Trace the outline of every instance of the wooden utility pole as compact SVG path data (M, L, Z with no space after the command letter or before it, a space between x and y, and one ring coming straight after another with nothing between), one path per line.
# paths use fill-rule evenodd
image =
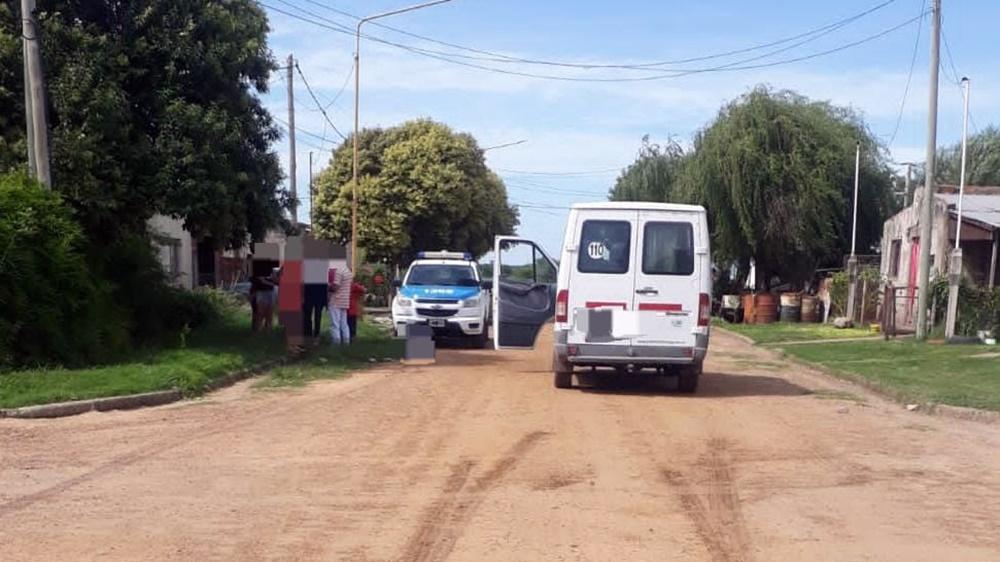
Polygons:
M48 137L48 129L44 81L41 62L40 34L35 15L35 0L21 0L24 59L27 140L29 145L29 170L39 182L51 188L51 176Z
M296 160L295 123L293 79L294 71L294 59L292 54L289 54L287 60L287 97L289 132L289 175L290 189L292 198L291 213L291 219L294 229L298 229L298 205L296 173L297 175Z
M308 156L309 155L308 186L310 205L309 218L310 216L310 226L314 227L314 200L313 177L313 151L309 151Z
M930 48L930 76L928 110L928 130L926 152L925 183L920 212L920 248L916 332L916 338L921 341L928 336L927 317L930 293L930 265L931 252L934 241L932 237L932 225L933 219L937 125L941 14L941 0L932 0L932 22Z

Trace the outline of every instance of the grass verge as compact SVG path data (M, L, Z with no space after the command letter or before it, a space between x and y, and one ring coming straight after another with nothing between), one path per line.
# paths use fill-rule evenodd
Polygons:
M717 318L713 320L713 325L747 337L759 344L768 344L803 341L869 337L876 334L865 328L853 328L839 329L829 324L776 322L771 324L729 324Z
M345 376L348 372L389 360L396 361L404 356L404 342L391 337L386 330L363 320L358 327L358 338L349 346L333 346L324 340L319 347L312 349L309 355L301 361L275 368L253 385L258 388L273 388L295 386L302 386L312 380L323 379L333 379Z
M187 397L202 394L210 382L234 371L255 366L265 361L284 356L283 338L280 330L264 333L250 333L248 309L228 312L220 321L187 334L184 345L138 349L113 363L81 369L43 368L0 373L0 408L12 408L31 405L114 396L179 388Z
M801 360L821 365L831 371L851 379L861 379L899 400L911 403L933 403L1000 411L1000 351L996 347L980 345L936 345L904 340L891 341L873 340L863 341L790 345L783 348L784 353Z

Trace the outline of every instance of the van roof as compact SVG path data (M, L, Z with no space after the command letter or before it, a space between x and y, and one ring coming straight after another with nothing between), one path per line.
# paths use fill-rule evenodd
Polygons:
M694 212L705 212L704 206L696 205L692 205L668 203L640 202L618 201L608 202L578 203L572 205L571 210L652 210L671 211Z

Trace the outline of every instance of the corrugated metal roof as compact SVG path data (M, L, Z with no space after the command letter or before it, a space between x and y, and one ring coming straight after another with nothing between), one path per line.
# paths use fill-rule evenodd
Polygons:
M1000 195L990 195L968 194L963 196L963 218L967 218L996 228L1000 228ZM937 194L936 197L945 202L951 207L953 212L957 211L958 198L958 194Z

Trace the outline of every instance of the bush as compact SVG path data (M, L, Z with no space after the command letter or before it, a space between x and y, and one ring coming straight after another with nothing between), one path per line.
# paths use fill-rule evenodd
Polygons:
M42 187L21 172L0 176L0 367L27 364L49 363L76 364L98 360L122 348L127 341L125 316L112 297L112 287L94 275L83 251L84 238L71 210L58 194Z
M981 330L990 331L995 336L1000 335L1000 287L992 289L970 285L964 277L959 288L958 310L955 328L955 335L974 336ZM937 303L937 317L935 323L942 321L946 318L949 288L947 277L942 277L933 282L931 290L932 297Z

